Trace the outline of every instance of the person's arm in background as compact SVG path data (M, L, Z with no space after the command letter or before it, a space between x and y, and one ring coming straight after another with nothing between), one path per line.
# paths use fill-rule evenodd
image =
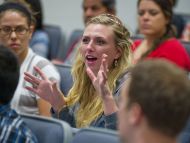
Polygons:
M50 117L51 117L50 111L51 107L51 104L41 98L40 97L37 101L38 106L39 110L39 114L43 116Z

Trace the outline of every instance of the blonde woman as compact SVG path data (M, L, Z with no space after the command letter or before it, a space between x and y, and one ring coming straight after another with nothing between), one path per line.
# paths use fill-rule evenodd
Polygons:
M41 97L49 102L52 106L52 114L57 117L70 123L74 127L81 128L90 126L108 128L112 129L116 129L117 120L116 119L116 112L118 111L117 102L117 98L119 94L120 89L125 81L128 77L128 68L131 62L131 53L130 48L131 44L129 40L129 33L118 18L112 15L108 14L103 14L93 18L88 22L84 31L83 36L81 42L81 46L78 52L76 61L73 67L72 72L74 80L74 84L66 98L56 86L56 82L50 82L47 78L39 68L35 67L35 70L42 76L42 81L29 73L25 73L25 80L26 80L36 86L36 88L30 87L25 87L29 90L37 94ZM106 88L102 87L106 86Z

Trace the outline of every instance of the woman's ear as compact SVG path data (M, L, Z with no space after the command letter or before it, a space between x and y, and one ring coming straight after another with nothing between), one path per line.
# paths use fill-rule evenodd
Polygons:
M121 57L122 51L123 50L119 47L117 47L116 50L115 59L119 59L117 58Z

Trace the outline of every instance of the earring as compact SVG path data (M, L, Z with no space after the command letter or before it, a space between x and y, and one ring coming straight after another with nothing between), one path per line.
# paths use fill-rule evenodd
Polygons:
M117 67L118 65L118 60L116 59L114 59L114 67Z

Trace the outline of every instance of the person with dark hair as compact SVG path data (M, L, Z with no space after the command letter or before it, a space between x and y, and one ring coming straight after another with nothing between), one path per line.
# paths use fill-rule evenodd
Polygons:
M83 12L83 19L85 26L87 23L92 17L97 16L104 13L107 13L115 15L116 13L116 1L114 0L83 0L82 6ZM70 64L72 65L74 63L76 56L77 50L79 49L82 36L83 32L83 30L78 30L80 29L73 31L73 33L71 33L71 35L65 48L68 49L64 52L66 52L66 57L56 60L59 61L61 60L61 63ZM60 56L58 57L62 57L64 50L63 48L63 52L60 52ZM53 62L56 63L57 63L55 59Z
M188 22L187 22L183 32L181 40L188 42L190 42L190 21Z
M45 101L33 93L25 89L25 87L28 84L24 80L24 72L28 71L34 75L38 75L33 69L34 66L37 66L44 71L46 75L49 79L58 81L59 83L60 78L59 74L54 66L46 59L40 56L35 54L29 47L29 42L31 38L33 30L33 17L32 13L25 3L19 2L10 1L4 3L0 5L0 42L7 46L9 48L13 50L18 57L20 66L20 76L19 83L16 90L13 98L11 102L11 107L17 111L18 113L22 112L23 113L35 114L47 116L50 116L49 110L51 106Z
M130 70L131 75L130 78L123 87L121 93L119 105L118 118L119 122L118 127L120 136L123 143L178 143L178 136L187 123L190 113L190 82L187 77L186 72L174 64L167 60L159 59L155 59L151 60L147 60L140 62Z
M171 23L173 24L175 29L176 29L176 38L181 39L182 37L183 32L185 28L186 23L182 16L181 15L174 12L173 14ZM178 0L173 0L173 8L176 7L176 6L178 2Z
M11 50L4 46L5 45L0 44L0 142L3 143L16 143L14 142L24 143L28 142L29 143L36 143L37 141L36 137L34 135L31 131L26 125L18 114L14 110L10 108L10 102L13 96L17 86L19 79L19 65L18 60L16 56Z
M137 7L138 5L138 20L140 33L144 35L144 39L142 40L137 40L134 42L133 53L133 63L136 63L141 60L145 58L163 58L171 61L187 71L190 71L190 59L185 49L179 41L175 37L175 31L171 23L172 17L173 0L138 0Z
M30 86L27 87L28 90L33 92L37 94L41 97L46 100L52 105L51 112L53 116L59 118L68 122L73 127L81 128L90 126L103 128L116 129L117 122L116 113L118 108L117 104L119 93L124 81L128 79L128 69L131 65L131 48L130 33L122 23L116 16L108 14L102 14L97 16L90 19L86 25L82 38L81 42L81 46L77 54L77 58L72 68L74 83L67 96L64 96L57 87L55 82L49 81L42 71L38 68L35 68L37 72L41 75L42 79L38 79L38 78L28 73L25 73L25 80L29 82L33 85L37 85L37 88ZM102 97L98 87L100 83L105 81L98 81L98 78L103 76L108 79L107 86L111 89L108 91L103 91L107 93L113 92L113 97L110 93Z
M83 10L83 18L85 26L86 24L92 17L105 13L114 14L115 16L116 12L116 4L115 0L95 0L97 1L91 0L83 0L82 6Z
M36 21L34 25L34 30L31 41L30 42L30 46L36 54L37 54L46 58L48 58L49 52L50 52L49 45L50 43L48 34L45 32L43 22L43 12L41 2L40 0L25 0L30 6L34 14L35 19Z
M43 22L43 12L42 5L40 0L3 0L6 2L22 2L26 3L31 10L33 15L34 20L33 21L33 32L31 40L29 45L32 50L37 54L43 57L48 58L49 52L49 44L50 42L48 34L45 32Z

